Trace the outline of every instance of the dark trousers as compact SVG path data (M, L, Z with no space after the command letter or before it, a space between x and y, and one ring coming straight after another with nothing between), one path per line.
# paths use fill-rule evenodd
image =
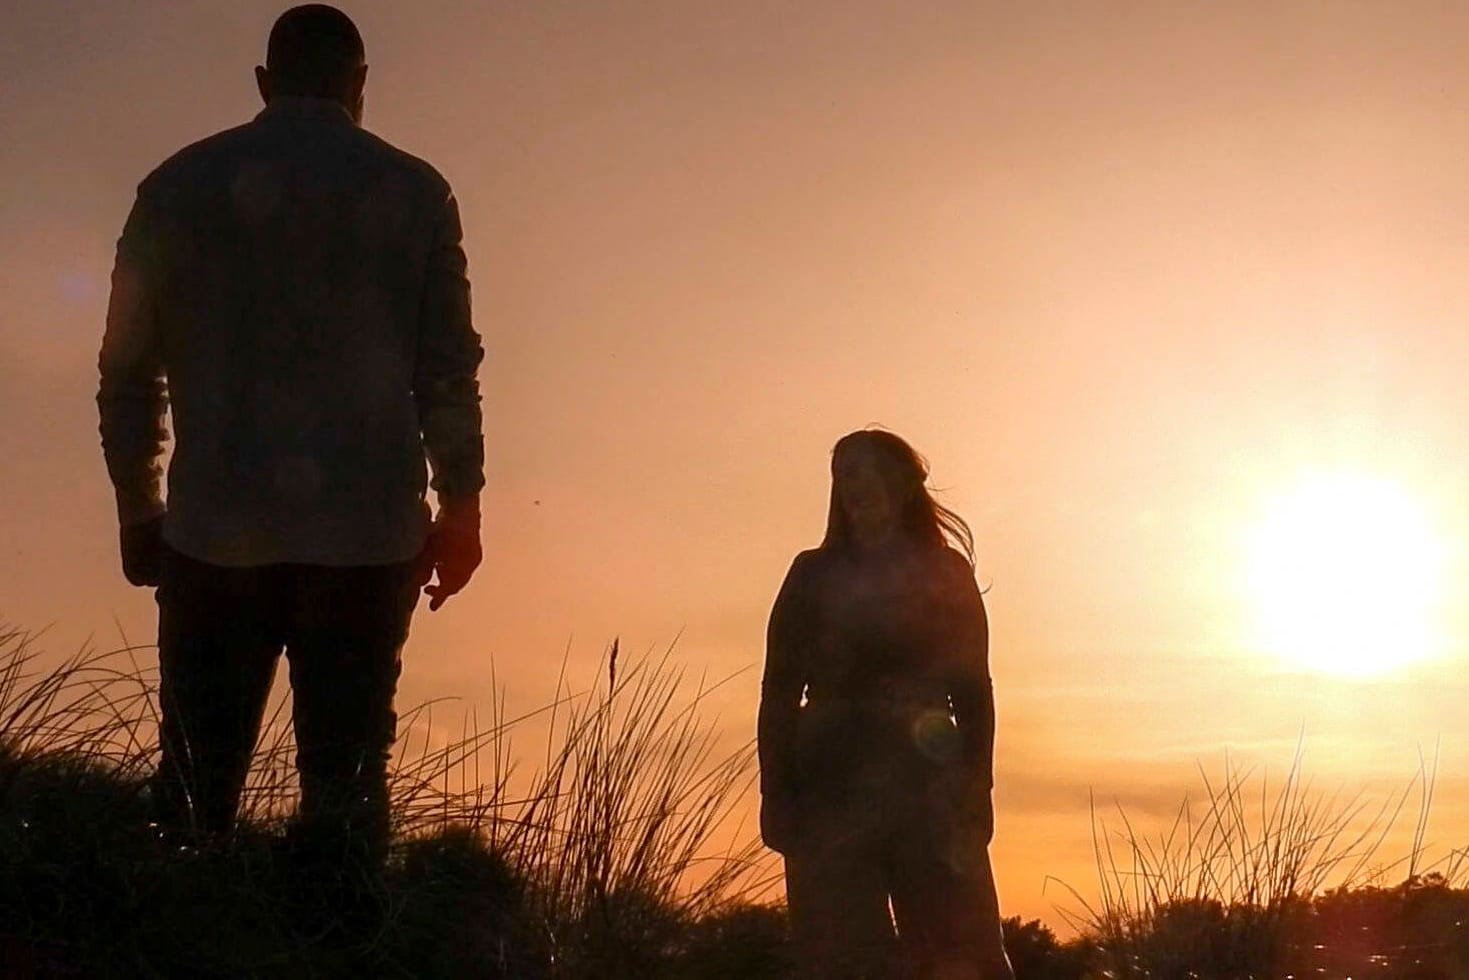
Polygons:
M159 644L162 758L153 788L160 824L173 831L220 835L232 832L280 654L285 651L289 664L300 793L296 829L300 835L331 849L350 848L376 864L385 852L390 827L386 772L396 727L394 699L402 649L422 582L420 562L352 568L284 564L231 569L201 562L168 549L156 598L160 608Z
M924 787L912 787L908 793L890 794L875 792L806 814L809 830L803 842L785 855L787 899L794 941L806 976L828 980L888 980L896 977L928 980L1013 980L1014 976L1004 949L995 881L985 841L957 826L948 808L925 799Z

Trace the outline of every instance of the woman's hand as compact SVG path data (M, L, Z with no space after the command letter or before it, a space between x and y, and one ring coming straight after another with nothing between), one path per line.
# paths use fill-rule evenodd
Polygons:
M994 839L995 819L991 786L971 773L960 770L952 772L946 781L945 794L955 821L955 829L965 836L973 834L977 843L986 846Z
M993 841L995 828L995 819L992 788L977 784L970 790L965 816L977 833L980 840L986 847Z
M779 853L787 854L797 846L799 838L797 814L799 810L795 801L784 795L762 795L760 810L760 827L762 840L767 847Z

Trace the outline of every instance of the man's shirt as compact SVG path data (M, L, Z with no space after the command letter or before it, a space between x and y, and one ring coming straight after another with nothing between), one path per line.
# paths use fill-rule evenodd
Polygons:
M380 564L410 559L423 547L428 524L428 467L439 499L474 496L484 484L480 399L476 374L483 348L472 323L459 216L449 185L432 167L359 128L340 104L318 99L276 98L255 120L184 149L143 180L119 243L100 365L99 405L103 448L124 526L165 514L162 533L172 547L198 560L235 567L287 562L329 565ZM171 407L175 444L167 469L167 502L161 493L166 413Z

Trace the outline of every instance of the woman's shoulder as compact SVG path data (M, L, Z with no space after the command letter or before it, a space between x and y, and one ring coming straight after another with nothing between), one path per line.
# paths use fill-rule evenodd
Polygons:
M781 585L778 603L783 600L787 602L808 602L825 590L828 577L826 569L828 556L823 554L818 547L799 552L792 561Z
M935 545L928 553L928 558L933 568L944 574L962 577L974 577L974 566L966 555L949 544Z
M956 597L969 595L977 590L974 567L967 556L951 546L944 545L935 548L929 558L929 575L934 587L943 595Z
M906 563L916 561L919 567L925 567L931 572L970 577L974 575L974 568L968 557L948 544L932 545L923 544L916 547L900 560ZM836 549L816 547L801 551L795 556L790 567L791 574L820 574L842 565L842 556Z
M793 576L808 576L821 573L830 563L830 555L828 549L816 547L801 551L793 558L788 575Z

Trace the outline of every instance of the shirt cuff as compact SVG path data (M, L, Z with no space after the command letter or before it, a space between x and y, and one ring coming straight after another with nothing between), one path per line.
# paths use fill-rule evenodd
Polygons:
M116 502L119 525L125 527L146 523L163 515L166 511L166 504L156 493L129 491L116 489Z

